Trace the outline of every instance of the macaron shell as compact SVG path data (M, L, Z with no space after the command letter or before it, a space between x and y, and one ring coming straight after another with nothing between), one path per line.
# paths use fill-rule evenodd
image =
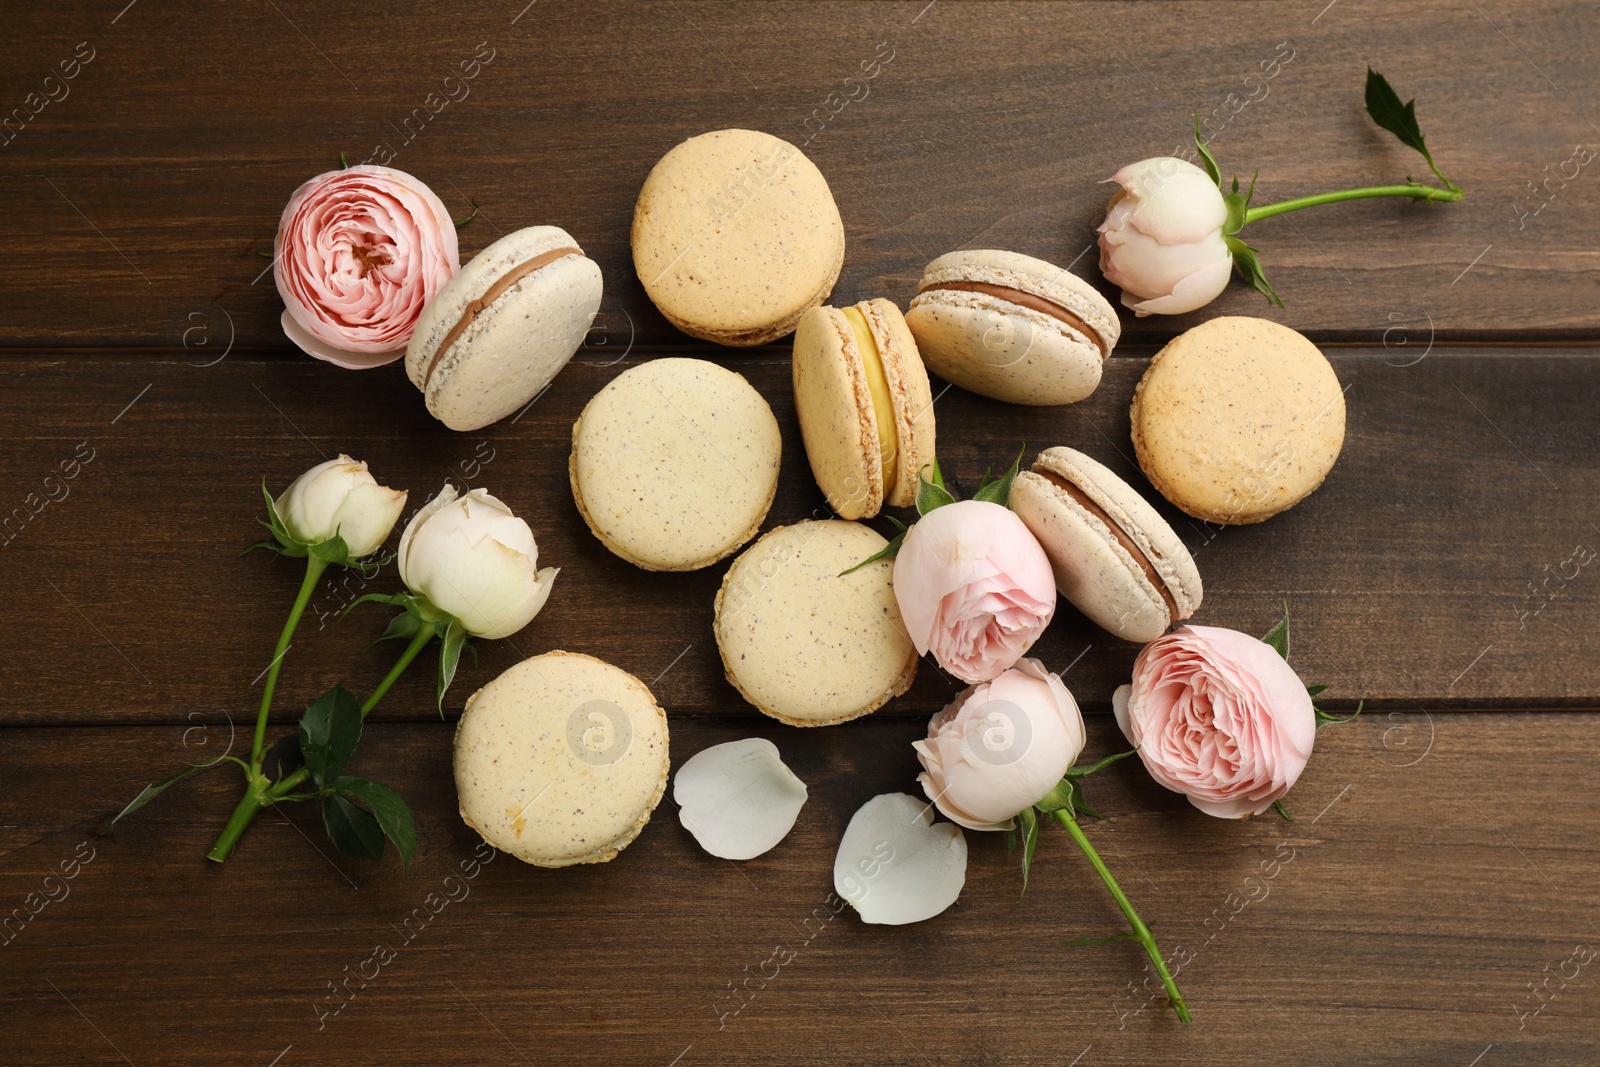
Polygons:
M1020 289L1056 303L1081 319L1103 346L1108 355L1120 339L1120 321L1113 305L1087 281L1066 269L1044 260L1006 250L976 249L946 253L928 264L919 283L919 292L931 286L956 281L983 282Z
M1245 317L1220 317L1197 326L1173 340L1155 356L1136 389L1131 408L1132 436L1139 464L1158 491L1187 514L1218 524L1246 524L1262 521L1293 506L1318 487L1334 465L1343 444L1346 414L1343 393L1331 364L1315 345L1292 329L1267 320Z
M861 361L848 355L847 345L853 345L849 326L840 310L828 306L807 310L796 329L792 358L792 378L798 419L811 469L831 508L843 519L857 519L876 515L883 504L884 489L876 423L869 384Z
M632 228L634 267L650 298L669 321L688 334L722 344L745 346L766 343L793 331L803 311L822 303L837 279L844 255L844 230L836 204L819 169L794 145L760 131L732 129L708 132L677 145L659 160L645 181L636 204Z
M923 466L933 462L936 454L936 431L931 386L914 338L897 306L882 297L856 304L862 312L876 343L890 393L891 404L894 412L897 458L895 483L885 486L885 502L893 506L905 507L914 504L919 483L918 474Z
M614 553L646 570L679 571L699 569L727 556L755 535L776 496L782 441L777 421L762 396L739 374L703 360L663 357L625 371L592 397L574 426L568 472L577 508L594 535Z
M916 672L917 653L903 627L891 583L892 561L877 561L849 574L841 574L883 548L887 541L867 526L838 520L806 521L770 531L733 562L717 595L714 629L728 679L746 700L768 715L797 727L827 725L866 715L909 687Z
M1160 636L1173 621L1165 602L1132 557L1100 520L1041 475L1025 470L1014 481L1008 506L1019 515L1049 556L1059 593L1099 627L1127 640L1145 644Z
M608 861L637 836L665 792L669 767L667 718L645 685L628 673L590 656L554 651L514 665L468 700L455 735L453 762L461 817L490 844L531 864L548 867Z

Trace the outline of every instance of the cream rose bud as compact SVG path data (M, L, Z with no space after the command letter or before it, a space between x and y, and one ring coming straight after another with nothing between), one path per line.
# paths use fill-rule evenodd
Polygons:
M1232 271L1232 255L1222 235L1228 212L1221 190L1205 171L1177 157L1156 157L1125 166L1112 178L1120 187L1108 204L1106 218L1098 228L1102 271L1106 278L1123 290L1122 303L1140 316L1152 314L1179 314L1197 309L1212 301L1226 288Z
M1028 650L1053 617L1057 593L1050 563L1039 543L1017 515L997 503L965 499L936 508L911 527L895 559L892 584L907 632L919 653L931 652L944 669L969 684L991 680L1015 663Z
M492 639L506 637L525 627L547 601L557 568L537 569L538 551L530 526L484 489L474 489L461 498L449 483L410 521L401 538L397 562L401 579L411 591L424 597L435 607L457 618L470 635Z
M1238 631L1202 626L1183 626L1146 646L1135 661L1132 683L1116 690L1112 702L1118 723L1157 783L1185 795L1199 810L1217 817L1237 818L1264 812L1289 791L1304 768L1313 748L1317 722L1311 699L1299 677L1270 645Z
M274 503L279 517L292 537L308 545L323 542L338 534L345 541L351 560L369 555L383 544L402 512L409 493L378 485L365 463L341 454L337 459L326 461L303 473Z
M930 720L928 739L912 742L925 771L918 778L930 800L951 820L974 831L1010 829L1014 815L1038 802L1054 789L1081 753L1085 739L1085 727L1076 702L1057 675L1048 671L1039 660L1026 658L990 682L970 687Z

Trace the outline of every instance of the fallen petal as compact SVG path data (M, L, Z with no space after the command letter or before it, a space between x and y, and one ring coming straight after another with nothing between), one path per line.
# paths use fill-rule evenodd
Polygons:
M679 821L711 856L744 861L762 854L777 845L791 830L808 795L806 785L783 763L775 745L763 738L749 738L713 746L694 755L680 768L675 778L673 799L679 806Z
M834 866L835 891L855 908L865 923L899 925L921 921L938 915L954 903L964 885L968 850L960 827L948 822L933 823L933 805L904 793L895 793L876 796L854 814L843 836Z

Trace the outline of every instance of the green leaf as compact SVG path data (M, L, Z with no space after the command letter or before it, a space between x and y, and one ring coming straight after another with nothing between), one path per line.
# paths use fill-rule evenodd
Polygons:
M335 794L322 797L321 812L329 837L340 851L354 857L376 860L382 857L384 834L376 817L371 813L357 806L344 796Z
M346 153L342 150L339 155L341 165L341 169L348 169L349 164L346 159Z
M1003 476L991 482L986 479L972 498L1006 506L1013 483L1020 468L1020 463L1026 450L1025 444L1017 455L1009 469Z
M1073 800L1072 784L1069 779L1063 778L1046 796L1037 801L1034 807L1040 811L1048 814L1063 810L1071 811Z
M1064 942L1068 946L1078 947L1099 946L1108 945L1122 940L1139 941L1139 937L1130 930L1102 937L1090 937L1071 939ZM1148 923L1147 926L1153 927L1155 923Z
M840 573L840 577L847 575L871 563L884 559L894 558L900 550L906 536L906 530L902 526L902 531L896 537L889 541L883 549L853 566Z
M475 201L472 201L473 209L469 215L459 220L453 220L454 227L458 230L462 228L478 216L480 210Z
M350 603L340 615L341 619L350 613L356 606L368 602L375 602L393 606L398 606L406 608L408 613L412 611L410 602L412 598L406 593L387 594L369 593L361 596Z
M261 487L268 514L268 520L257 520L270 531L279 546L278 551L283 555L296 558L304 558L307 554L306 546L294 538L276 510L276 504L263 476ZM246 553L258 547L273 548L268 544L263 542L246 549Z
M1306 688L1308 695L1314 698L1329 688L1327 684L1307 685Z
M331 564L347 565L351 563L347 544L339 533L335 532L331 537L308 546L309 551L319 559Z
M1253 288L1268 298L1270 302L1281 308L1285 305L1275 292L1266 277L1260 263L1258 250L1236 236L1229 235L1223 238L1232 255L1235 268L1244 279L1250 282Z
M299 722L299 740L306 767L318 786L325 787L342 772L356 748L362 732L360 705L354 695L341 686L337 685L307 707Z
M452 618L444 634L441 646L438 679L438 709L442 718L444 696L454 677L462 649L468 635L459 620Z
M1403 103L1386 78L1368 66L1365 90L1365 102L1367 111L1376 124L1395 135L1402 143L1420 153L1431 162L1431 158L1415 115L1415 99Z
M1332 724L1341 724L1353 721L1361 714L1364 708L1364 700L1358 702L1358 707L1351 715L1342 717L1329 714L1314 705L1314 712L1317 728Z
M1286 662L1290 655L1289 614L1287 602L1285 599L1283 617L1261 640L1273 648Z
M1023 855L1022 862L1023 880L1022 893L1025 894L1027 889L1030 869L1038 841L1039 830L1037 814L1031 806L1019 812L1017 818L1021 825L1021 833L1023 844Z
M1077 779L1065 779L1070 785L1072 805L1072 810L1079 812L1101 821L1114 821L1088 806L1085 800L1081 785Z
M1273 809L1286 821L1293 822L1292 818L1288 813L1281 800L1273 801Z
M1136 754L1138 748L1135 748L1106 757L1088 767L1078 766L1069 767L1065 774L1065 778L1081 778L1089 776L1116 762Z
M933 472L933 481L929 481L923 472L919 470L919 487L916 502L918 514L924 516L939 507L955 502L955 498L945 487L936 459L931 465Z
M400 853L404 866L408 867L415 855L417 844L415 824L409 808L401 797L387 786L363 777L343 776L334 781L332 787L338 794L355 798L371 810L384 834L395 846Z
M391 619L384 633L368 646L369 650L383 640L403 638L408 640L414 636L423 624L419 617L412 612L408 611Z
M125 807L102 822L98 830L99 834L106 834L123 818L142 808L170 787L185 779L217 765L221 762L233 758L224 755L202 763L190 765L160 781L146 785Z
M1205 171L1220 190L1222 186L1219 166L1201 136L1201 123L1196 110L1194 114L1194 140L1204 166Z

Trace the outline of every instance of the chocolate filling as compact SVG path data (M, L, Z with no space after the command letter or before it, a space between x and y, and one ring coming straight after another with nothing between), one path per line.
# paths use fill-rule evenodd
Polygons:
M1171 621L1176 623L1181 618L1175 598L1156 570L1148 557L1111 516L1080 489L1062 476L1051 470L1034 467L1033 473L1040 475L1065 492L1076 502L1105 524L1116 539L1140 566L1145 576L1159 592L1168 607Z
M429 382L433 372L448 349L467 329L483 309L501 296L520 280L537 270L561 258L574 255L583 256L582 251L574 247L562 247L542 253L531 259L513 267L492 284L481 296L469 302L464 309L460 318L440 343L428 365L424 378L424 389Z
M1010 302L1053 318L1071 327L1086 336L1098 351L1103 360L1107 355L1105 345L1099 334L1077 315L1058 304L1032 293L1011 287L979 282L955 281L936 284L920 291L919 294L941 290L972 292L987 295Z

